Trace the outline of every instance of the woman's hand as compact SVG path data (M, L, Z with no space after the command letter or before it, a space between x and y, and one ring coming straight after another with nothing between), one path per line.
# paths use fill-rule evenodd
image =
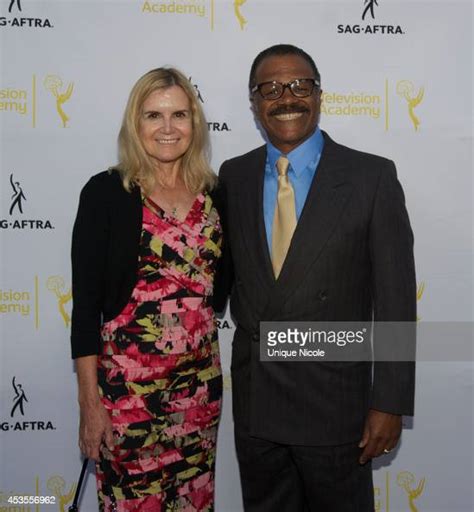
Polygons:
M99 460L99 450L100 446L103 441L111 452L114 447L112 425L108 412L99 400L93 403L81 404L80 411L79 446L83 454L87 457L97 461Z
M77 368L80 413L79 446L83 454L87 457L97 461L99 460L99 449L103 441L111 452L114 446L112 431L112 424L108 413L100 400L98 389L97 374L97 356L95 355L81 357L76 359L76 370Z

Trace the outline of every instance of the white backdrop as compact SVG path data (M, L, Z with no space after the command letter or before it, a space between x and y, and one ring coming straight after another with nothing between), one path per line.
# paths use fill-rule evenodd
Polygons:
M199 90L211 129L214 170L226 159L262 144L249 108L246 83L254 55L271 44L287 42L300 46L313 56L321 72L325 96L321 124L338 142L395 159L415 233L420 321L473 321L472 232L472 2L468 0L378 0L377 4L368 0L57 0L1 0L0 5L0 152L1 156L0 201L1 274L0 279L1 364L0 447L0 511L67 510L81 466L77 444L78 413L75 378L69 347L70 283L70 237L80 189L89 177L116 162L116 138L128 93L136 79L151 68L170 64L183 70ZM407 420L399 453L378 460L375 476L376 511L473 512L473 364L468 362L418 364L415 421ZM219 437L216 511L241 512L240 485L233 447L229 363L233 326L227 316L220 332L226 391ZM56 495L56 505L9 508L8 495ZM89 473L82 511L96 511L95 480Z

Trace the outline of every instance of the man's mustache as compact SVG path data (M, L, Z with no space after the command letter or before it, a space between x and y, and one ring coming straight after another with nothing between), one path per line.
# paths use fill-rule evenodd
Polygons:
M282 114L300 113L309 112L309 108L304 105L296 103L290 104L283 104L277 106L269 112L269 115L274 116Z

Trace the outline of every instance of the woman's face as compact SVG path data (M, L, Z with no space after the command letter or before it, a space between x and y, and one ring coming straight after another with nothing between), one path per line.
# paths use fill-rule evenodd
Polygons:
M158 166L165 163L173 163L179 161L186 152L191 144L193 134L191 104L182 87L176 85L159 89L151 93L144 102L139 124L139 135L146 152L155 162Z

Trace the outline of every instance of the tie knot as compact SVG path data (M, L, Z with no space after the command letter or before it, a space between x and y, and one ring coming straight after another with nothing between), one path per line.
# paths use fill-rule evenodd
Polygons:
M289 163L289 162L288 158L284 156L280 156L276 163L276 165L279 176L286 176L288 171Z

